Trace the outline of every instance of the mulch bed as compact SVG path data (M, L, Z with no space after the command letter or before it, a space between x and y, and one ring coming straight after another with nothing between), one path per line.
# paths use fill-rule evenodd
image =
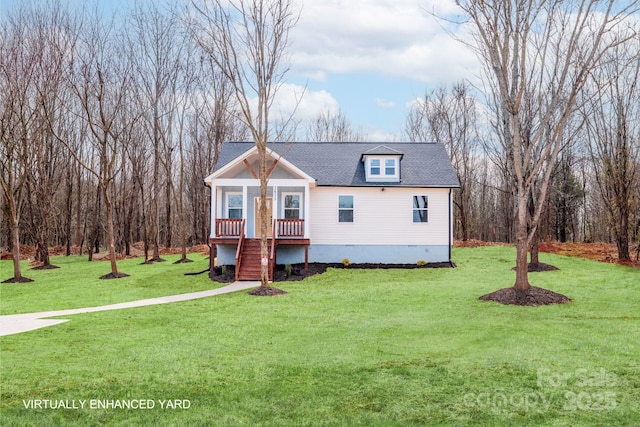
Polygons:
M513 287L500 289L494 292L479 297L480 300L487 301L492 301L507 305L534 306L570 303L571 299L564 295L545 289L533 286L529 286L531 287L525 291L516 290Z
M529 263L528 266L528 272L536 272L555 271L560 269L552 265L544 263L536 263L538 264ZM513 267L512 270L515 271L517 267Z
M283 290L269 286L261 286L248 292L249 295L256 296L275 296L287 294L287 292Z
M324 273L328 268L345 269L398 269L435 268L450 268L455 266L450 263L444 262L442 263L430 263L419 266L416 264L374 264L370 263L352 264L345 266L340 263L309 263L308 268L304 268L304 264L293 264L289 272L283 265L277 265L274 273L273 282L299 281L311 276ZM235 281L235 266L218 266L214 267L214 274L210 276L211 280L223 283L230 283Z
M33 279L30 279L25 277L17 278L13 277L11 278L1 282L2 283L28 283L33 282Z
M114 272L107 274L100 277L98 278L105 280L122 278L130 276L128 274L119 272L117 273L112 273Z
M41 265L37 266L31 268L31 270L42 270L57 269L61 267L55 265L49 264L45 265Z

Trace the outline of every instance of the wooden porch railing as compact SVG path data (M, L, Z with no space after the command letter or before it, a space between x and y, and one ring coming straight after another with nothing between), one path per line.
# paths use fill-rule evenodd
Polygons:
M244 226L245 220L240 218L216 218L216 237L239 237L244 230Z
M288 237L304 237L304 219L277 219L277 238Z
M245 235L245 219L240 219L239 239L236 252L235 269L235 275L237 281L240 271L240 266Z
M275 247L276 240L275 236L271 238L270 260L269 261L269 276L273 281L273 273L275 264L276 250L276 245ZM273 225L275 230L275 224L277 220L273 219L274 224Z

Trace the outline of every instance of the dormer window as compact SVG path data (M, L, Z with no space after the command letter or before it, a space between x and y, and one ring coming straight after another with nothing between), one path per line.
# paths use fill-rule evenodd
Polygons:
M364 163L365 163L366 179L367 182L400 182L399 167L400 156L365 156Z
M388 146L384 145L380 145L363 153L362 158L364 165L366 182L400 182L400 163L403 153Z

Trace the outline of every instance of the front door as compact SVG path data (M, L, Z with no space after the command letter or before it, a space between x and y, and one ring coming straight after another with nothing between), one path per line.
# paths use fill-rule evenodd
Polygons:
M267 218L268 230L268 237L271 238L273 234L273 217L272 198L267 198L266 201ZM254 236L259 239L260 235L261 219L259 214L260 198L256 198L254 203L255 207L254 211L255 213L255 225Z

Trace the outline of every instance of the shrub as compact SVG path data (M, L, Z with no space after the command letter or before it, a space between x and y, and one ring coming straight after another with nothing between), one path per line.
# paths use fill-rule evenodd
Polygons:
M418 260L416 264L417 264L417 266L421 267L426 265L428 263L424 260Z
M292 265L290 264L286 264L285 267L285 274L288 279L291 276L292 272Z
M350 266L351 263L349 259L347 258L346 258L342 260L342 263L344 267L346 267Z

